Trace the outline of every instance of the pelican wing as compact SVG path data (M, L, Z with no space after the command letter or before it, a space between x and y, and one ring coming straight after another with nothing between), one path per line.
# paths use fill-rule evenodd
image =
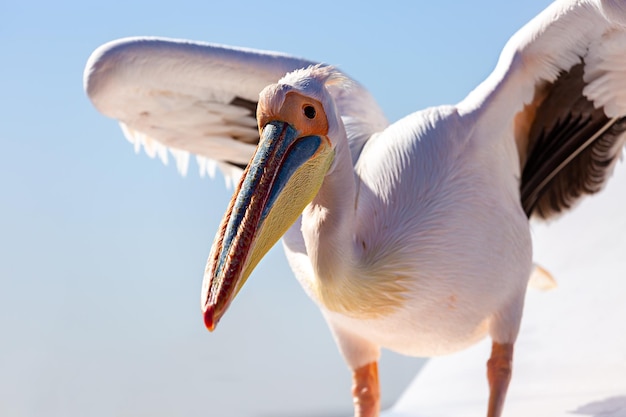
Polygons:
M600 191L609 177L626 141L626 41L626 7L619 1L590 1L563 1L554 3L514 35L506 46L493 73L459 105L460 112L476 112L484 129L502 126L511 133L515 140L520 162L520 189L522 205L527 215L548 218L569 208L582 196Z
M259 140L256 118L256 109L259 92L266 86L277 81L288 72L315 64L314 62L273 52L231 47L205 43L159 38L127 38L108 43L98 48L89 59L85 71L85 90L95 106L102 113L119 121L126 136L138 151L142 146L150 157L158 156L167 164L168 151L174 156L180 173L186 174L190 153L197 155L201 173L207 172L212 175L216 162L228 179L238 177L252 155ZM355 83L355 89L348 94L342 90L334 92L338 108L348 125L355 130L355 138L365 137L387 124L383 115L367 91Z

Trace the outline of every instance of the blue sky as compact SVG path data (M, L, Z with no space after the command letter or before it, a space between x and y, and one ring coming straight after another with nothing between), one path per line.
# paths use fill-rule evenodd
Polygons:
M0 145L4 155L0 170L0 414L6 416L142 416L257 415L233 399L239 394L258 405L255 410L269 410L280 397L287 408L310 403L308 417L349 411L349 377L319 314L298 288L279 249L273 250L249 281L240 298L213 335L205 331L199 311L199 291L204 265L216 227L230 196L222 180L199 179L193 167L185 179L173 167L134 153L115 123L96 112L82 91L82 71L89 54L100 44L123 36L158 35L275 50L337 65L368 87L392 121L423 107L457 102L488 75L508 37L547 5L547 1L508 2L483 0L471 2L389 2L366 5L361 2L196 2L0 2ZM411 371L388 374L389 393L399 392ZM402 368L403 358L388 358L390 369ZM268 396L272 390L281 392L282 397Z

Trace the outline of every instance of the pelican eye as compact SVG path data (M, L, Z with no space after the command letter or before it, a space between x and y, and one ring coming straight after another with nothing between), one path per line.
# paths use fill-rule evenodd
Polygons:
M314 107L310 105L307 105L303 107L303 109L304 115L309 119L314 119L316 115L316 111Z

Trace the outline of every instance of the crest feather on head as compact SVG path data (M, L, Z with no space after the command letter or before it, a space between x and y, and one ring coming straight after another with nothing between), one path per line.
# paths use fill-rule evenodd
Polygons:
M347 77L340 71L333 66L322 64L319 64L292 71L284 76L275 84L267 86L260 94L259 106L264 109L271 110L275 110L280 109L285 99L286 94L292 91L297 91L302 94L317 100L323 105L327 113L334 114L336 113L335 105L333 101L331 92L338 90L348 91L354 84L354 81Z
M334 86L339 86L343 88L350 87L353 82L335 67L324 64L319 64L292 71L279 80L279 84L288 84L300 89L305 92L312 83L314 81L327 87Z

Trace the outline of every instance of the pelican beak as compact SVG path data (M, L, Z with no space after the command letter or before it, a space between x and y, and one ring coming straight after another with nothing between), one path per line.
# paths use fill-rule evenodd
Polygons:
M333 160L334 152L327 137L313 135L301 137L296 129L287 122L273 121L263 126L260 142L255 154L244 172L242 179L234 194L217 234L207 263L202 286L201 304L206 327L212 332L248 277L260 260L298 218L304 209L315 197Z

